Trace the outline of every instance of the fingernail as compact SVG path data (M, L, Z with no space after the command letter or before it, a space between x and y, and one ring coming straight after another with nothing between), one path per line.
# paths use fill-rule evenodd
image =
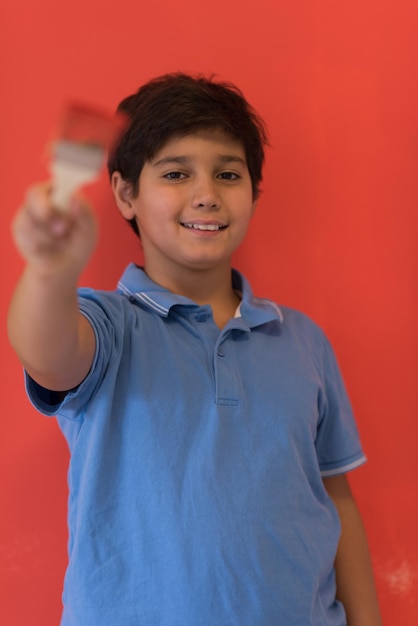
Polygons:
M51 223L51 229L53 233L58 235L62 234L65 230L66 226L65 222L61 219L57 218L59 219L54 219Z

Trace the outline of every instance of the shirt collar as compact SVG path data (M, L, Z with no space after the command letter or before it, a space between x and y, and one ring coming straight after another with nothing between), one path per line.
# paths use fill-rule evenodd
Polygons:
M168 317L171 308L177 305L192 307L200 307L190 299L172 292L152 281L147 275L143 269L131 263L124 272L118 284L118 291L163 317ZM283 322L283 316L279 307L273 301L254 297L249 283L241 273L232 269L232 284L234 289L242 294L242 299L239 309L239 317L234 319L251 328L273 321Z

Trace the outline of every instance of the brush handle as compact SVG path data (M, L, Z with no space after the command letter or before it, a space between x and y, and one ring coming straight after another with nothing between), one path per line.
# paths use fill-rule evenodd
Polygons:
M73 163L66 162L59 159L54 159L51 163L50 168L53 180L52 201L54 206L59 210L64 211L68 209L70 199L74 192L85 184L92 182L96 179L99 173L97 167L90 167Z
M103 159L104 151L101 146L94 144L88 144L66 140L62 140L55 143L50 168L53 180L53 191L52 200L55 206L60 210L67 210L71 196L80 187L95 180L99 174Z

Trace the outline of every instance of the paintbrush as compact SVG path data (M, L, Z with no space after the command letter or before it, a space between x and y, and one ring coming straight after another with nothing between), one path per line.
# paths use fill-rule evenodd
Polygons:
M85 184L93 182L98 178L108 151L112 147L126 125L126 120L119 115L110 114L93 106L80 103L73 102L67 104L63 111L55 140L52 144L50 167L53 187L52 200L57 209L65 211L68 207L71 196L74 192Z

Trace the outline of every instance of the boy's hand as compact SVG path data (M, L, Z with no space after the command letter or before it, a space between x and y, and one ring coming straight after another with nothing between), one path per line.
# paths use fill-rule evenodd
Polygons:
M41 273L46 275L66 273L77 278L84 268L95 247L97 239L97 221L87 202L79 197L74 197L68 210L64 212L58 210L51 205L51 183L43 183L30 188L24 203L18 212L13 222L12 231L17 248L29 264Z

